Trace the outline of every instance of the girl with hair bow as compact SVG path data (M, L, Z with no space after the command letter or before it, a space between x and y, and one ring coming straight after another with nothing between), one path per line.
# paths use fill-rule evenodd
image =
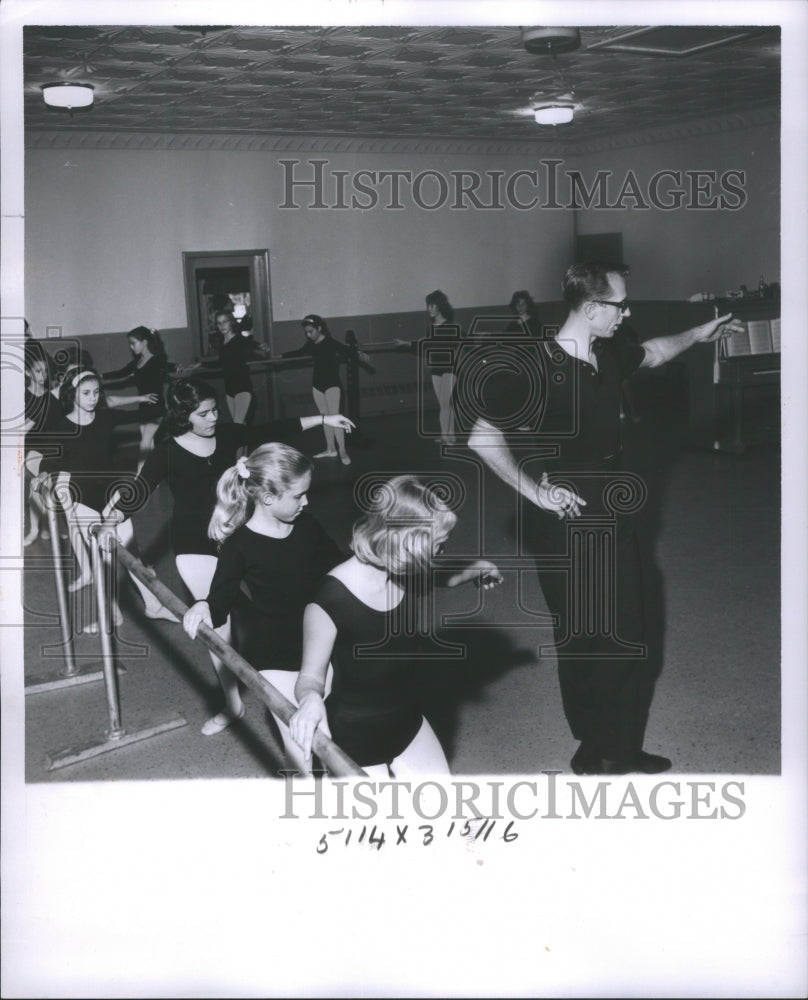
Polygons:
M238 459L220 478L217 488L217 503L209 523L209 537L219 543L219 558L207 598L196 602L185 614L182 627L194 639L201 622L222 632L233 612L243 637L238 650L277 689L292 700L301 658L303 611L319 579L345 557L316 519L305 511L313 467L311 460L289 445L271 443L260 446L247 457ZM225 701L224 709L208 721L202 732L213 736L244 716L245 711L237 679L220 663L216 670ZM284 743L289 765L303 772L306 762L283 722L276 718Z

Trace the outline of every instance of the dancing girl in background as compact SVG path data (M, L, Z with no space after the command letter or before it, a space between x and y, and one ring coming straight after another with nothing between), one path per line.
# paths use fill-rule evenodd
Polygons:
M138 326L127 334L132 360L122 368L103 373L104 385L114 383L119 388L126 385L135 385L141 400L138 409L138 421L140 429L140 438L138 472L142 466L147 454L152 450L155 434L165 413L164 386L169 367L167 356L159 333L144 326ZM143 401L144 397L155 397L155 402Z

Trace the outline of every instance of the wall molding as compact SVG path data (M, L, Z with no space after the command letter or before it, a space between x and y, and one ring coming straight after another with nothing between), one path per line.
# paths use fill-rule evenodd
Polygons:
M245 133L176 133L76 130L72 129L32 130L25 134L25 149L201 151L299 153L339 153L433 155L571 155L629 148L780 123L780 107L768 106L739 113L686 120L673 124L621 133L610 133L581 140L522 141L476 138L464 139L446 138L280 135Z

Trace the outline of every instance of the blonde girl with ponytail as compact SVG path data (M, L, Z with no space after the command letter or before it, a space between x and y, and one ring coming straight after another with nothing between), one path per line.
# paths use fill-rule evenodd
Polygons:
M315 518L306 511L313 462L293 447L277 443L262 444L246 458L241 458L221 475L217 487L217 501L209 526L209 537L219 543L218 562L207 599L195 602L183 618L183 628L194 639L201 622L218 630L227 628L231 615L237 619L242 640L238 652L291 701L302 655L302 615L319 579L345 557ZM207 734L219 733L246 713L237 679L220 663L217 672L225 703L224 709L206 723ZM305 760L281 720L277 720L290 766L304 771Z

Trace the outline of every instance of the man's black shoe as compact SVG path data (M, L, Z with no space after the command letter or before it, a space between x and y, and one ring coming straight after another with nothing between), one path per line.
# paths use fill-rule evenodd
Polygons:
M614 759L596 756L589 750L582 745L570 761L573 772L577 775L623 775L632 773L657 774L669 770L672 766L671 760L660 755L651 754L641 751L631 757Z
M632 770L639 773L652 774L662 773L672 768L672 761L663 756L640 751L634 759Z
M601 769L595 773L614 775L620 775L633 773L650 774L656 774L669 770L672 766L671 760L660 755L651 754L641 751L629 757L614 759L602 758L600 762Z
M582 742L578 749L573 756L570 763L571 768L574 774L579 775L593 774L600 773L597 769L600 764L600 759L593 750Z

